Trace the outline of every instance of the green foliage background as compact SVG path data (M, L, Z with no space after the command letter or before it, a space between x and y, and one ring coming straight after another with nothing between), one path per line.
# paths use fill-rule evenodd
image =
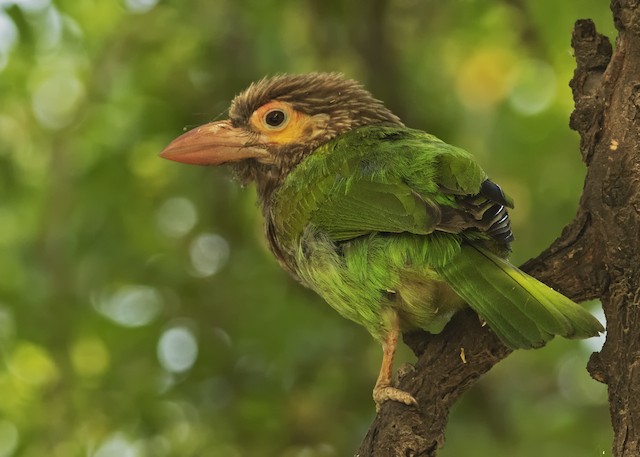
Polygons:
M615 36L605 0L566 2L546 0L456 0L448 2L407 0L301 1L249 0L123 0L0 0L0 457L351 456L375 415L371 396L380 358L379 348L362 329L343 319L281 271L265 249L252 189L242 190L220 170L182 166L157 159L157 153L184 129L224 116L231 98L253 80L276 72L339 71L362 81L408 123L475 152L488 173L516 199L514 260L520 263L547 246L574 215L584 174L578 151L578 136L567 127L572 104L568 83L574 67L569 41L575 19L593 17L602 32ZM543 350L516 352L484 378L455 408L442 456L608 456L611 436L605 388L589 379L584 369L592 344L556 340Z

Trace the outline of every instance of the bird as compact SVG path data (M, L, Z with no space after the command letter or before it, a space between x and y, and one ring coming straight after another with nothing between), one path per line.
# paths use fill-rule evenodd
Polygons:
M256 81L232 100L227 119L204 124L177 137L159 154L162 158L193 165L227 165L241 185L255 183L269 247L279 264L301 284L313 290L341 315L365 327L382 346L382 362L372 395L378 411L386 400L416 406L415 396L394 386L392 364L401 333L419 329L438 334L456 312L469 306L506 346L513 349L539 348L557 335L569 338L589 338L604 330L598 320L578 304L517 268L507 260L514 240L509 213L514 201L486 174L470 153L423 131L406 127L402 121L358 82L339 73L317 73L279 74Z

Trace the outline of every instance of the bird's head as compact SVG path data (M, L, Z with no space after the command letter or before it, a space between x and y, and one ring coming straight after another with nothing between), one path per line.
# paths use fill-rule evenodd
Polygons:
M229 110L229 119L202 125L182 135L169 144L160 156L167 159L190 164L203 165L231 164L241 182L256 181L260 190L264 192L271 190L302 160L319 146L341 134L361 126L377 124L402 125L401 121L357 82L336 73L311 73L300 75L282 75L264 79L252 84L234 99Z

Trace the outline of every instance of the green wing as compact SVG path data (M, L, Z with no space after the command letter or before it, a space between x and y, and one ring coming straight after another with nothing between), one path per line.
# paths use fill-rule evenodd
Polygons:
M379 128L363 138L333 147L330 154L320 154L311 158L314 167L338 171L332 176L329 172L321 190L314 197L316 207L303 217L327 234L335 241L342 241L374 232L398 233L405 232L426 235L436 230L457 234L473 227L487 232L495 221L503 217L507 232L503 238L511 235L505 206L512 206L511 200L503 194L499 187L488 180L484 172L467 152L449 145L425 133L407 129ZM319 182L305 177L302 182Z
M424 133L406 129L376 127L357 130L320 149L298 167L284 186L286 196L300 195L296 198L284 199L284 210L291 209L287 230L299 233L309 224L321 230L337 243L372 233L409 233L427 236L435 232L451 233L451 242L459 244L458 254L431 266L490 326L506 345L515 348L538 347L557 334L567 337L581 338L596 335L602 328L598 321L585 310L567 298L519 270L504 259L513 238L506 208L514 205L496 184L491 182L469 154Z
M411 232L421 234L427 234L432 232L435 222L431 213L423 200L409 187L405 184L400 182L380 182L361 180L351 186L348 191L338 188L334 189L334 194L327 203L319 207L312 215L311 222L325 232L335 241L343 241L374 232L387 232L392 233Z

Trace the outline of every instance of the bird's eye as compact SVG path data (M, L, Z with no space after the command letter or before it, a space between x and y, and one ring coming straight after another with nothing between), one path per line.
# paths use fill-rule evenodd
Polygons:
M287 114L283 111L279 109L273 109L265 114L264 121L267 126L275 128L280 127L287 121Z

